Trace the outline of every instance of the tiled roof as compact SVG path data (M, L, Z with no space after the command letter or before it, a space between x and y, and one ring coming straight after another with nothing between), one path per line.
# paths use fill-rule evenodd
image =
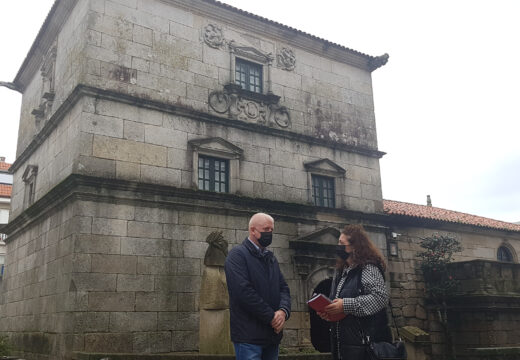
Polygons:
M3 161L0 161L0 171L5 171L6 173L9 168L10 168L11 164L7 163Z
M389 200L383 200L384 212L390 215L394 215L417 218L434 220L455 223L477 226L481 227L520 232L520 225L469 214L435 207L415 204Z
M324 42L329 45L335 46L342 49L370 58L375 58L369 55L352 49L344 46L327 40L308 33L286 25L255 14L249 12L228 4L222 2L217 0L205 0L206 2L215 4L221 7L247 16L253 18L266 22L270 23L277 26L296 32L308 37Z
M0 197L7 198L5 197L9 198L11 197L12 189L12 185L6 184L0 184Z

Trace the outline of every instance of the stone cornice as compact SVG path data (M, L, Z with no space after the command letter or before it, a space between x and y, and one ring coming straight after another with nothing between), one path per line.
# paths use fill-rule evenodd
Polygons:
M247 123L242 121L219 117L214 115L184 107L158 101L146 99L109 90L104 90L79 84L46 123L42 130L37 134L12 165L9 170L12 173L25 163L36 149L41 145L63 118L68 111L84 96L90 96L106 100L116 101L141 107L166 112L173 114L244 130L257 132L269 135L282 137L317 145L331 148L335 148L349 152L356 153L374 158L380 158L386 153L376 150L362 147L331 142L308 135L300 134L282 129L277 129L258 124Z
M67 20L78 0L56 0L53 5L31 47L13 82L14 86L21 92L24 92L27 86L35 74L40 68L43 62L45 56L52 45L63 25Z
M368 55L290 27L257 15L242 10L215 0L160 0L166 3L170 3L182 7L187 10L192 10L203 15L228 24L231 26L237 26L253 33L258 33L277 40L285 44L301 48L306 51L357 67L364 70L371 72L386 64L389 56L386 54L376 57Z
M372 72L387 63L388 54L376 57L368 55L273 21L213 0L161 0L165 2L174 4L188 10L192 10L203 15L228 24L241 27L252 32L259 33L284 43L289 44L307 51ZM17 90L23 92L34 75L39 69L47 52L78 1L79 0L56 0L52 7L17 74L12 83Z
M271 200L231 194L203 191L162 185L143 183L114 179L99 178L82 175L72 174L10 222L1 230L9 236L6 241L15 237L17 233L27 226L38 221L44 216L48 215L56 209L62 208L72 200L106 201L114 203L137 204L152 206L170 207L190 211L194 210L215 213L249 216L260 210L268 212L278 219L290 220L299 222L316 223L318 218L340 223L353 219L365 221L374 224L369 226L381 227L386 218L385 214L366 213L344 209L338 209L318 208L312 205Z

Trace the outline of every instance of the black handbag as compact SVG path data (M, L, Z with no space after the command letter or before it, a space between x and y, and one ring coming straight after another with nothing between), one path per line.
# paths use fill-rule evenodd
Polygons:
M383 342L369 342L367 349L367 356L369 360L403 360L407 359L407 354L404 342L400 340L393 343Z
M380 342L372 342L363 329L360 321L359 324L363 341L366 347L366 356L367 360L407 360L407 354L405 346L405 343L401 340L398 327L396 326L395 317L393 313L392 306L390 302L389 304L392 316L394 326L396 329L399 340L392 343L382 341Z

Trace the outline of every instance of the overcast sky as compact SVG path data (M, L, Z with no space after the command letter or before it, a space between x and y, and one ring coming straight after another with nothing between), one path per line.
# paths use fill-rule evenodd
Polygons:
M520 1L516 0L320 0L253 0L225 0L229 4L368 54L377 56L388 52L390 56L388 64L372 73L379 149L387 153L381 160L383 195L386 199L425 204L427 194L431 195L434 206L511 222L520 221L520 90L520 20ZM1 0L0 5L0 82L13 80L52 4L53 0ZM6 156L8 161L14 162L21 94L0 87L1 122L0 139L0 156Z

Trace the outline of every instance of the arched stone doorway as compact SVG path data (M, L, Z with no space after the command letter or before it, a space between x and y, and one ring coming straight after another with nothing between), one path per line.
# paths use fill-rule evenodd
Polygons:
M330 352L330 323L322 319L318 316L314 310L309 307L310 326L310 330L311 342L315 349L321 352ZM332 283L332 278L328 278L320 282L314 290L313 293L320 293L324 294L328 296L329 295Z

